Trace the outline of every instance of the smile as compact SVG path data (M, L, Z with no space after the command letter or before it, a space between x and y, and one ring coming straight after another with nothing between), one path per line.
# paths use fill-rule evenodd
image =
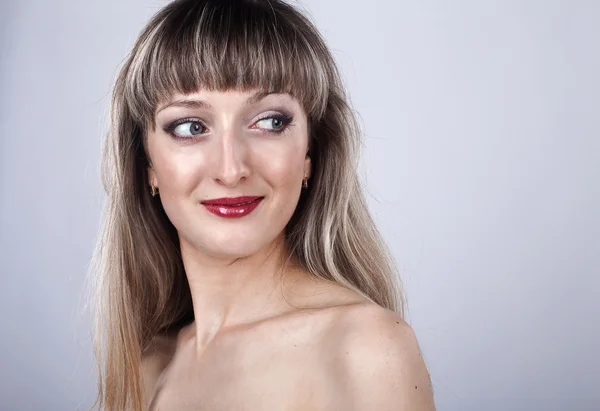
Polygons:
M227 218L238 218L243 217L251 213L265 197L255 197L243 196L245 197L227 198L222 198L211 200L202 201L201 204L205 206L210 212L220 217Z

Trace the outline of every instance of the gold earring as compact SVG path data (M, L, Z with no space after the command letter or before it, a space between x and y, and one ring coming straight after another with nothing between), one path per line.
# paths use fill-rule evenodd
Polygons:
M308 189L308 178L306 174L305 175L303 181L302 188L306 189L307 187Z
M151 193L152 197L155 197L158 192L159 192L158 187L157 187L153 185L151 185Z

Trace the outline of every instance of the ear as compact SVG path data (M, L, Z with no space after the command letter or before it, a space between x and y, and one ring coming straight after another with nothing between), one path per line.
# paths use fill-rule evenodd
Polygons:
M158 187L158 183L155 171L154 170L151 166L148 166L147 169L148 181L148 185Z
M305 157L304 170L304 171L309 180L312 174L312 168L311 159L308 155Z

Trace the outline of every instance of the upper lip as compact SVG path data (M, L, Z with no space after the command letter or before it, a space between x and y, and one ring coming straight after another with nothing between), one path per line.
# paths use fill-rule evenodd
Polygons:
M262 198L261 196L242 196L238 197L228 197L206 200L205 200L200 203L211 205L218 205L233 206L251 202L256 200Z

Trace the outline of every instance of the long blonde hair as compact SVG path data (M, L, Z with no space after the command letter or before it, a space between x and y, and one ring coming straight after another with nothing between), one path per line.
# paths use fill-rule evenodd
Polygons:
M102 180L107 195L102 229L91 266L95 275L96 353L99 374L97 407L110 411L143 410L140 368L141 356L153 337L166 330L176 329L193 318L190 292L182 263L177 232L164 212L159 199L150 195L147 176L146 132L154 125L154 112L158 103L167 100L174 92L187 93L203 88L214 90L264 90L289 93L299 101L307 113L313 174L310 186L301 196L296 210L285 230L285 241L291 255L312 275L340 284L358 292L383 307L404 315L404 298L393 260L369 213L357 173L361 133L333 58L316 28L301 12L280 0L177 0L162 8L144 28L117 76L112 95L109 131L104 142L102 161Z

